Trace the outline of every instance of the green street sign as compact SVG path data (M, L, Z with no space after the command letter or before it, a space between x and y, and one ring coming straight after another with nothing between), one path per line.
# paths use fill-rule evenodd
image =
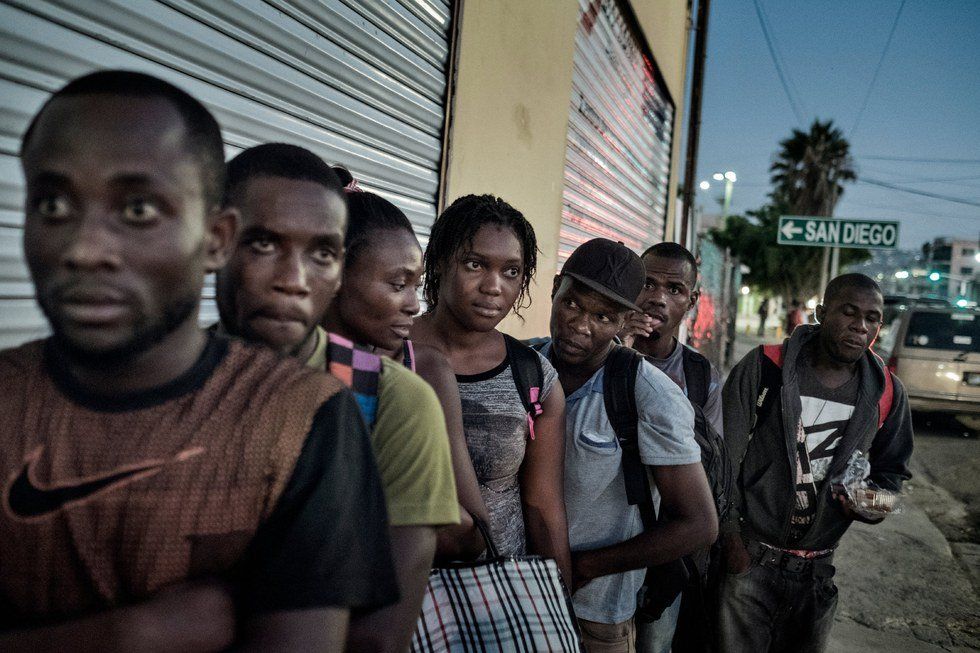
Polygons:
M899 226L898 222L869 220L835 219L805 216L780 216L777 243L783 245L806 246L828 246L846 248L895 249L898 241Z

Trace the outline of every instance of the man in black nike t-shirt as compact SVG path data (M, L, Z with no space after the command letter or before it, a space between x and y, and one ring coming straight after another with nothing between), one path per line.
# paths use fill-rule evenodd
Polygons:
M0 483L0 650L211 650L231 645L258 650L342 649L349 610L385 605L398 598L388 546L384 499L369 444L354 398L337 381L270 352L202 332L197 320L204 275L222 266L235 231L236 211L219 208L225 168L218 124L201 104L169 83L139 73L106 71L79 78L58 91L39 111L24 136L21 155L27 188L24 248L39 303L54 333L50 338L0 352ZM209 578L224 579L235 601L233 616L221 594L187 584Z

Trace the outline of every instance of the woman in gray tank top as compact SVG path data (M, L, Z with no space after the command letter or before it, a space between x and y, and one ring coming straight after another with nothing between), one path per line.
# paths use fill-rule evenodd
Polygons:
M570 587L570 561L562 482L564 451L564 396L553 367L541 357L543 380L538 399L543 412L530 421L512 374L507 344L497 326L510 311L522 308L536 264L537 247L533 229L523 215L504 201L491 195L468 195L457 200L435 221L426 251L424 293L429 311L415 322L411 333L414 341L442 349L456 374L462 405L465 438L490 519L490 530L501 553L516 555L530 552L555 559Z

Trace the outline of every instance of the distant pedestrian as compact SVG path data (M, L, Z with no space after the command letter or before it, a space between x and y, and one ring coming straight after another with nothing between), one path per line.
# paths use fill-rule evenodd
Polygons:
M816 312L820 324L799 326L781 346L761 347L749 353L731 372L723 392L725 439L732 461L740 461L734 505L721 526L727 572L721 580L719 626L721 651L822 652L826 647L838 600L832 562L835 548L853 520L877 524L888 511L869 515L844 494L837 483L842 472L857 463L870 465L869 481L885 491L898 491L910 475L908 464L912 449L912 427L906 393L900 382L869 349L881 326L883 301L879 286L865 275L849 274L832 279Z
M769 314L770 306L770 301L768 297L765 297L761 303L758 310L759 321L759 325L757 333L758 337L764 337L765 333L767 319Z
M785 334L788 338L792 334L796 327L806 323L806 316L803 310L803 307L800 301L794 298L791 302L791 306L787 313L785 323Z

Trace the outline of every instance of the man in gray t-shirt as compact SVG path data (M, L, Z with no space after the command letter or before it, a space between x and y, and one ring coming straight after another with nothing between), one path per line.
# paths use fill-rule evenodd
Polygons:
M631 347L644 354L647 360L671 378L689 397L693 396L684 372L684 355L697 351L679 342L678 335L683 320L689 311L695 307L699 298L697 261L689 250L676 243L663 242L648 248L641 257L645 271L645 283L637 301L642 310L632 315L620 335L623 344ZM702 408L706 419L719 435L723 433L721 393L721 379L718 370L711 364L705 403Z
M693 436L693 409L676 384L649 363L642 362L635 381L640 461L650 467L664 517L652 530L644 531L638 508L627 502L622 464L622 451L606 412L603 397L603 369L616 337L631 312L639 309L634 303L644 283L643 265L637 255L621 244L596 238L580 246L567 261L554 283L549 339L541 350L554 365L566 394L565 498L573 560L573 600L587 650L634 651L636 594L642 584L646 567L677 559L713 541L718 530L713 501L700 460L700 450Z
M697 261L690 251L677 243L661 242L647 249L641 257L645 271L645 282L637 301L643 312L634 313L620 335L622 342L644 354L646 359L670 378L692 402L699 402L706 420L719 435L723 433L721 382L717 369L692 348L679 342L678 335L682 320L699 300ZM656 621L643 623L638 627L639 650L645 653L666 653L671 650L681 606L681 595ZM711 371L703 380L708 387L690 388L685 371L684 357L695 357ZM684 641L698 640L704 635L691 630L704 630L699 623L689 623Z

